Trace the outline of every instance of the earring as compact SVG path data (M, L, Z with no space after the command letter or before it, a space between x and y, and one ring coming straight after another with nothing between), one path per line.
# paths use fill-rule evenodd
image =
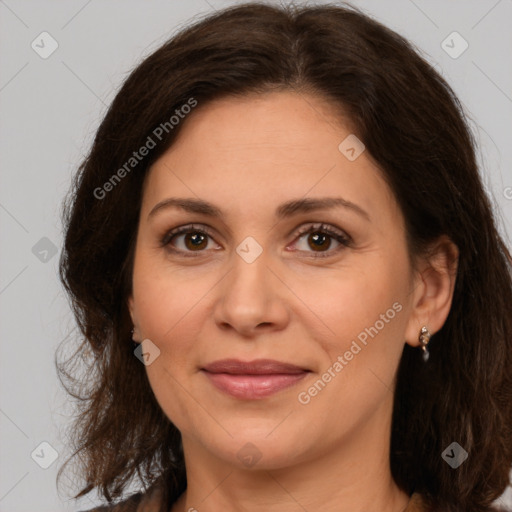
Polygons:
M431 334L427 327L423 326L420 331L419 337L419 341L422 343L422 349L423 353L422 355L424 362L427 362L429 358L429 351L427 346L431 338Z

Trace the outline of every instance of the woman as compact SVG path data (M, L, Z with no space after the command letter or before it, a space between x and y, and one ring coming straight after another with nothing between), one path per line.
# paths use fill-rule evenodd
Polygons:
M84 400L72 434L86 484L76 498L98 488L111 504L97 510L199 511L203 510L294 511L487 511L507 487L512 459L512 286L510 256L497 230L475 161L475 145L457 97L435 70L422 59L404 39L350 6L301 8L248 4L223 10L180 33L147 58L131 73L113 102L80 169L66 213L66 235L60 271L85 340L70 364L85 358L91 372L70 391ZM145 488L126 500L122 493L136 475Z

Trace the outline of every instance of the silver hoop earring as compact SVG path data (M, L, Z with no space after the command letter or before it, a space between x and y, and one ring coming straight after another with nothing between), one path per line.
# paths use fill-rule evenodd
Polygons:
M427 362L429 358L429 351L427 346L430 341L431 337L431 333L430 332L426 326L423 326L420 331L419 337L419 341L422 343L422 347L421 347L423 352L422 356L424 362Z

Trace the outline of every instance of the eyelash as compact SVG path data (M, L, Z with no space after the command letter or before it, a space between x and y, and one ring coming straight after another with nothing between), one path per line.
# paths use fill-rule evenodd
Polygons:
M313 250L314 258L322 258L331 256L337 253L344 248L350 246L352 242L351 238L342 232L328 225L322 223L320 224L314 224L302 229L297 233L296 238L300 238L307 234L315 233L324 234L334 239L342 245L336 249L315 253ZM197 233L206 235L213 239L213 233L205 226L186 225L167 232L161 240L161 247L168 247L173 253L177 253L186 257L199 257L204 250L193 253L197 251L185 251L173 248L170 243L174 237L182 234Z

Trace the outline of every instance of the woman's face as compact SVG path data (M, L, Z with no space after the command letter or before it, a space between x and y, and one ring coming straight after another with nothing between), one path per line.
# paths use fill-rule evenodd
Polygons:
M133 273L133 293L129 301L132 318L148 358L147 375L161 408L182 433L185 453L193 451L242 467L279 468L342 450L384 450L388 447L395 373L406 340L413 344L421 325L414 315L414 293L417 282L408 257L403 218L393 195L367 151L360 152L349 126L332 117L333 108L318 98L289 92L219 100L197 108L188 119L174 145L153 165L145 182ZM252 376L247 368L218 368L219 373L204 371L207 366L225 358L248 362L265 358L296 366L294 370L261 366L264 375ZM173 235L170 231L189 226L189 232ZM178 198L186 208L171 204Z

